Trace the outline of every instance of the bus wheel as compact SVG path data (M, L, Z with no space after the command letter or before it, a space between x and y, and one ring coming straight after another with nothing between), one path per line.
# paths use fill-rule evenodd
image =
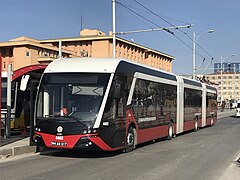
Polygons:
M136 137L136 129L132 127L129 127L129 128L126 139L126 148L125 152L129 152L134 150L136 148L136 144L135 139L136 141L135 137L136 139L135 135Z
M196 119L195 118L194 126L194 130L195 132L199 130L198 124L198 120Z
M168 134L167 139L170 140L172 139L174 135L174 130L173 125L171 122L168 127Z
M214 122L213 118L211 118L210 123L211 128L213 125L214 127Z

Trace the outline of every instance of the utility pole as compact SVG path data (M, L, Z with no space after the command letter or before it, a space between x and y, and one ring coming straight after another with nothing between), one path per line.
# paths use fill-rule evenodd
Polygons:
M113 52L113 57L115 60L116 56L116 0L112 0L112 19L113 17L112 22L113 40L113 51L112 54Z
M204 32L197 36L196 35L194 31L193 34L193 45L192 52L193 50L192 55L192 66L193 64L192 71L192 76L194 80L196 76L196 43L200 36L201 36L206 33L211 33L215 31L211 29L209 30Z
M172 27L165 27L155 28L143 30L128 31L124 32L116 32L116 0L112 0L112 28L113 42L113 46L112 51L113 49L112 55L113 53L113 58L116 58L116 35L122 35L136 33L144 32L157 31L163 30L168 32L172 34L175 34L169 30L172 29L189 28L195 26L193 25L176 26Z
M59 58L62 58L62 40L59 40Z
M196 73L196 35L194 31L193 34L193 50L192 48L193 52L192 55L193 55L192 59L193 57L193 61L192 65L193 65L192 69L193 73L192 74L192 78L195 79Z
M1 101L2 102L2 57L0 52L0 99ZM0 119L0 146L1 144L1 137L2 131L1 133L2 126L2 122ZM1 108L1 104L3 103L1 103L0 104L0 110ZM0 113L0 118L1 116L1 111Z
M220 91L221 89L220 94L221 105L224 99L223 96L223 74L224 68L223 67L223 63L225 60L227 58L231 56L235 56L235 54L228 54L230 55L223 57L222 55L221 58L221 63L220 61L221 67L221 75L220 73L221 77L220 75L221 79L221 84L220 89L221 87Z
M8 70L7 85L7 118L5 123L6 125L6 138L10 138L10 134L11 128L10 126L11 122L11 87L12 71L12 64L9 64L8 66Z

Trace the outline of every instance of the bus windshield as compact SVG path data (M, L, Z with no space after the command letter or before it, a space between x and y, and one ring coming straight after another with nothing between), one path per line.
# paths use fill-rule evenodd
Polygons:
M93 125L97 116L107 85L109 80L110 74L74 73L47 73L43 75L43 76L39 91L37 106L37 121L51 120L72 121L74 120L88 126Z

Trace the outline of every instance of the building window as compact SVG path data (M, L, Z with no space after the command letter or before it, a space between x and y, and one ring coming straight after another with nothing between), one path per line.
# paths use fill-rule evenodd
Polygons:
M28 51L26 51L25 54L26 57L30 57L30 52Z

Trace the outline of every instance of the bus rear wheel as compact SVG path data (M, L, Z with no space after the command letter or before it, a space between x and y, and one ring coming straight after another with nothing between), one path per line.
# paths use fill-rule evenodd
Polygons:
M213 116L210 121L210 125L211 127L215 125L214 122Z
M198 124L198 120L196 119L195 118L194 126L194 130L195 132L199 130Z
M171 122L168 127L168 133L167 140L171 140L172 139L174 135L174 130L173 125Z
M135 143L136 139L136 129L132 127L129 127L128 132L126 138L126 147L125 152L129 152L134 150L136 147L136 141Z

